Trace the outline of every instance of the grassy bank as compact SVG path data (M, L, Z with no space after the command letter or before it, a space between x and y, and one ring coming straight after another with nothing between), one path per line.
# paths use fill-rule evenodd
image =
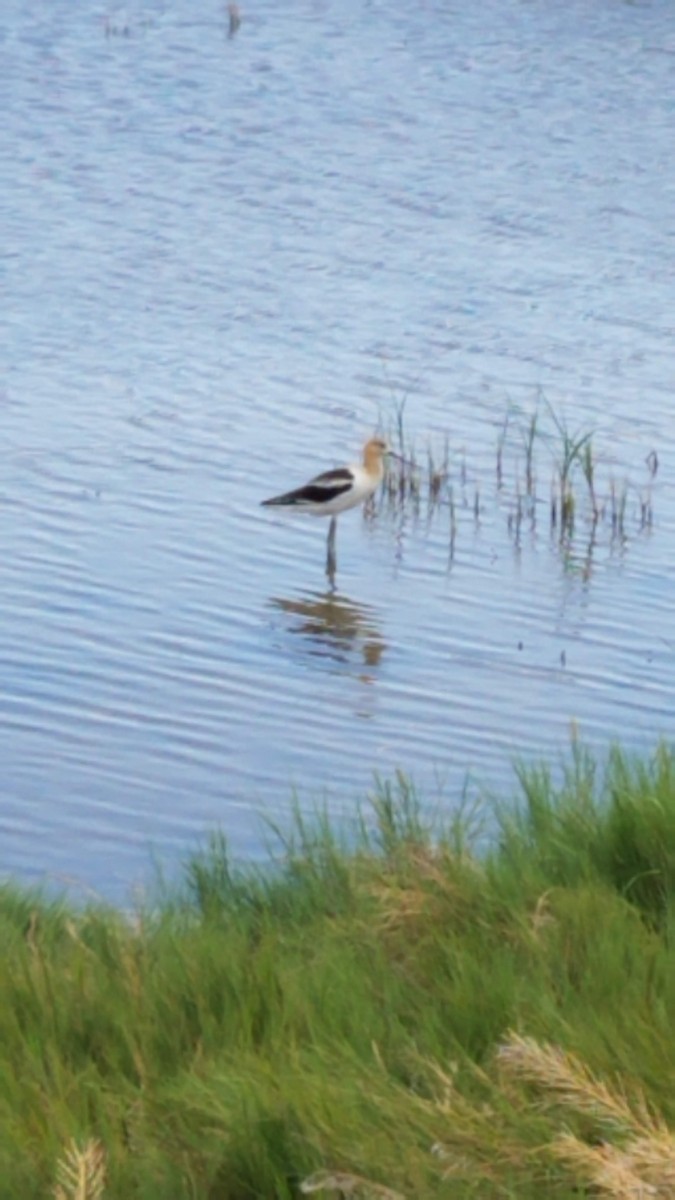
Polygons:
M0 922L4 962L0 980L0 1198L234 1199L301 1196L551 1198L669 1196L675 1195L675 964L672 947L675 886L675 759L662 747L648 763L634 763L615 752L601 777L583 752L573 753L564 784L554 787L544 770L521 775L519 809L504 808L491 852L476 857L462 828L426 831L413 793L403 781L383 791L365 815L359 842L346 848L327 823L296 829L279 864L266 872L234 872L218 842L187 868L185 886L133 921L99 907L80 912L9 887L0 892Z

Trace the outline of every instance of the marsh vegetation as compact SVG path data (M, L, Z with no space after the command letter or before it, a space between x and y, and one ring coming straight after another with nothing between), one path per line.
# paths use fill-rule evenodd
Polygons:
M654 522L654 493L659 467L658 453L654 449L628 473L619 469L594 429L573 426L541 395L529 411L508 405L496 436L493 465L489 476L474 466L473 459L484 459L484 448L455 446L450 433L427 441L423 448L407 428L406 409L408 394L392 398L389 415L382 422L398 458L391 460L379 506L371 506L370 517L383 510L398 521L447 519L449 565L454 559L460 527L468 523L477 529L490 510L497 510L504 519L513 548L520 551L525 541L544 537L565 566L580 564L590 573L594 555L603 546L611 552L622 552L632 539L651 530Z
M632 761L615 749L603 769L575 744L558 779L546 768L520 770L518 798L436 824L404 776L382 784L350 828L298 816L267 868L238 870L219 836L187 864L181 886L166 888L130 916L97 904L78 910L66 903L8 886L0 894L4 965L0 983L0 1196L78 1200L159 1196L211 1200L298 1196L538 1198L672 1196L675 1182L673 901L675 897L675 759L664 745L647 761Z

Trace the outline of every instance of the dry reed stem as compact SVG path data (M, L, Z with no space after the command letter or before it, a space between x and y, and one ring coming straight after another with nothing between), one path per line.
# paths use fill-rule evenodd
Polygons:
M551 913L549 900L550 894L550 890L546 890L538 899L534 909L530 916L530 926L535 939L539 940L541 934L543 930L551 925L555 924L555 919Z
M468 868L477 865L467 856L453 856L442 850L420 846L408 851L404 865L405 871L401 873L386 871L382 872L379 879L369 884L367 890L376 900L380 907L379 924L384 931L392 931L422 917L432 920L435 914L452 902L461 903L463 893L457 883L447 871L447 866L457 862Z
M639 1091L630 1099L618 1089L613 1091L593 1074L576 1056L567 1053L557 1046L541 1045L534 1039L512 1033L497 1051L498 1062L515 1078L540 1088L548 1098L579 1113L586 1115L615 1131L651 1138L668 1136L668 1131L663 1122L650 1112L644 1097Z
M461 1177L471 1180L474 1186L478 1180L495 1187L495 1196L504 1172L536 1171L535 1157L539 1155L528 1140L524 1140L519 1127L509 1127L500 1120L501 1099L496 1109L487 1098L481 1102L464 1096L455 1083L460 1064L450 1063L445 1070L435 1060L426 1060L426 1066L436 1085L436 1093L431 1100L418 1095L413 1098L414 1107L424 1113L442 1118L446 1124L445 1136L431 1145L431 1153L442 1165L442 1178L446 1180ZM474 1081L488 1096L495 1083L482 1068L472 1063L471 1072Z
M615 1200L645 1200L649 1197L659 1200L671 1200L675 1193L675 1139L668 1137L639 1138L629 1141L622 1149L607 1143L600 1145L588 1145L571 1134L563 1134L554 1141L552 1148L556 1155L603 1194Z
M640 1173L649 1183L657 1188L657 1195L675 1197L675 1136L668 1130L649 1137L639 1137L631 1140L625 1148L630 1157L636 1171Z
M538 1087L546 1098L592 1118L611 1132L624 1135L621 1147L609 1143L589 1144L570 1133L561 1134L551 1142L551 1151L587 1183L612 1200L672 1200L675 1195L675 1137L662 1120L650 1110L643 1094L637 1090L629 1097L619 1089L612 1090L594 1075L579 1059L557 1047L538 1044L534 1039L511 1034L498 1051L498 1060L514 1078Z
M55 1200L100 1200L104 1192L106 1172L106 1153L101 1143L95 1139L89 1139L82 1147L73 1139L69 1144L57 1165L56 1172L57 1181L54 1191Z
M331 1172L322 1170L315 1173L300 1184L300 1190L305 1194L309 1194L322 1191L332 1191L337 1192L344 1196L361 1196L366 1198L373 1197L379 1200L404 1200L403 1196L398 1192L360 1176L347 1172Z

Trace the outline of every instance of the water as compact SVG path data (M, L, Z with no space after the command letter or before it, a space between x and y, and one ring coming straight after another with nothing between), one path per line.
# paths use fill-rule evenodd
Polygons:
M494 0L487 6L366 2L245 5L238 35L230 40L222 4L150 3L97 10L72 0L6 1L0 19L3 49L0 219L2 232L2 464L0 468L1 870L25 880L72 881L117 900L148 873L151 854L172 865L218 824L239 856L264 854L263 812L282 821L293 797L348 813L379 771L410 770L425 794L452 809L468 777L480 788L511 789L513 758L562 755L572 723L599 750L615 737L639 751L673 730L675 645L670 632L675 562L672 476L675 54L670 5ZM350 514L339 522L337 592L327 593L323 572L325 526L271 516L258 501L354 454L379 418L390 421L405 394L405 427L420 451L449 437L459 525L451 563L447 507L431 520ZM604 531L586 556L582 536L567 562L546 525L552 447L538 446L540 516L517 547L510 529L520 433L540 394L572 428L593 428L604 480L629 481L629 538L623 546ZM656 448L661 466L653 486L654 526L640 531L636 513L649 482L644 458ZM507 409L515 415L506 455L509 486L496 493L495 450Z

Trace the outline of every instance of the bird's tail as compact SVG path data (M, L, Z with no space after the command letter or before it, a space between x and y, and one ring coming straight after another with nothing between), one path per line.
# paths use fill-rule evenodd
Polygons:
M286 496L277 496L262 501L260 506L284 506L290 503Z

